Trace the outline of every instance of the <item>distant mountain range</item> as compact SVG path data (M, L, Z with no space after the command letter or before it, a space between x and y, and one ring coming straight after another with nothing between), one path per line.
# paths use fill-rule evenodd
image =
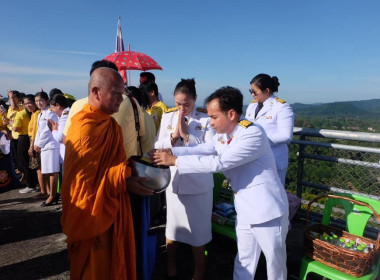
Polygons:
M365 117L380 117L380 99L373 99L369 100L353 101L342 102L338 102L318 104L307 104L297 103L291 104L293 110L297 116L330 116Z

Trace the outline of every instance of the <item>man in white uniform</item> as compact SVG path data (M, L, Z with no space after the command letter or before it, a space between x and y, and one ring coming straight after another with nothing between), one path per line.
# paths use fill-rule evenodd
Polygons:
M180 174L195 173L223 172L230 181L234 193L235 207L237 214L236 230L238 247L238 253L235 260L234 279L253 279L255 274L258 261L262 250L266 258L268 279L287 279L286 256L286 247L285 242L288 229L288 205L286 193L279 180L274 159L269 142L262 128L255 125L242 117L242 105L243 97L239 90L231 87L223 87L215 92L206 99L207 109L211 124L217 133L211 141L191 147L180 147L169 150L157 150L154 155L156 164L171 165L176 165Z

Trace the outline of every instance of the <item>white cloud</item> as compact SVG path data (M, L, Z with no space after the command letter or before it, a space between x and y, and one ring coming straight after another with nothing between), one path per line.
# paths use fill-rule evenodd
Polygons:
M58 53L64 53L73 54L86 55L103 56L105 55L103 54L96 53L90 52L82 52L78 51L62 50L55 50L47 49L43 49L43 51L48 51Z
M41 87L45 92L49 92L53 88L60 88L63 92L72 94L78 99L87 96L88 78L72 79L49 79L45 77L38 81L34 81L30 82L18 77L6 77L2 76L0 79L0 94L6 97L8 89L13 89L29 94L33 94L41 90Z
M15 75L43 75L73 77L88 77L88 73L87 72L75 71L59 70L47 68L42 68L32 67L22 66L14 64L4 62L0 62L0 73L2 74Z

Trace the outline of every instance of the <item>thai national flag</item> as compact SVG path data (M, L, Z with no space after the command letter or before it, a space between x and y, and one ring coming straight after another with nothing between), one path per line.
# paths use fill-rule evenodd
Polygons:
M116 44L116 48L115 52L120 52L124 51L124 45L123 41L121 28L120 24L120 20L121 18L119 16L118 21L117 29ZM119 68L119 71L121 75L123 78L125 84L127 85L127 75L126 70L120 70Z

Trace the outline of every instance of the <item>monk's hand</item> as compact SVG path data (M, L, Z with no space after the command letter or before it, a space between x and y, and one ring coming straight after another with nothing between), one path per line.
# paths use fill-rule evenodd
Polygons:
M176 164L177 157L173 155L170 149L164 149L160 150L157 150L154 154L154 163L158 165L175 166Z
M153 195L154 191L148 188L141 184L142 182L147 181L147 178L132 176L133 177L129 177L126 182L128 191L132 192L136 194L144 196Z

